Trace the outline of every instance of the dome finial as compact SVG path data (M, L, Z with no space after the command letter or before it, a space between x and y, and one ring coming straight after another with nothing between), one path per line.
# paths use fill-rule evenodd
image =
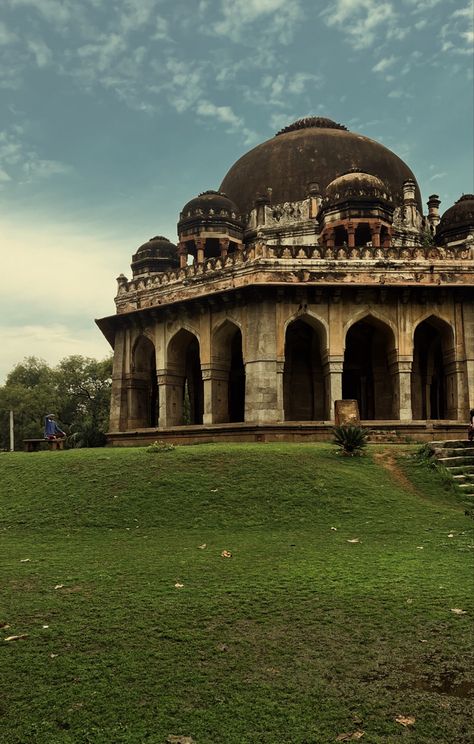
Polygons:
M313 116L311 117L307 117L300 119L285 127L276 133L276 136L301 129L313 128L336 129L346 131L348 131L344 125L337 123L330 119L325 117L317 117Z

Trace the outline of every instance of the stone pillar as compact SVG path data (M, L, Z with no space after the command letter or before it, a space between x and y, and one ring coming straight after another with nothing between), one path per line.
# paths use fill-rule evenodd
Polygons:
M219 241L221 259L225 259L227 256L230 242L230 238L220 238Z
M256 295L253 303L247 307L247 329L244 358L246 379L245 384L245 422L264 424L271 424L283 420L283 411L281 405L281 396L278 391L277 384L278 373L276 329L276 311L274 302Z
M386 230L387 228L386 234L385 232L382 248L386 249L390 248L391 244L392 231L391 227L387 227Z
M342 381L343 363L344 359L343 355L327 356L325 362L323 359L323 370L325 383L326 403L326 413L325 420L334 421L335 417L335 400L342 400Z
M126 375L128 419L127 429L132 429L145 428L149 426L148 419L148 410L147 405L149 397L150 378L148 373L143 373L135 372Z
M110 431L119 431L126 430L127 426L127 398L126 387L124 383L125 338L125 333L123 330L117 332L115 339L112 379L111 399L109 427Z
M206 425L224 423L229 421L229 365L201 365L204 391L203 424Z
M187 249L186 242L181 242L179 243L178 244L178 254L179 258L180 268L185 268L187 265Z
M404 357L397 359L391 367L394 384L394 391L397 391L398 406L398 417L400 421L412 421L411 379L412 373L412 359Z
M334 248L335 244L335 233L334 229L330 228L326 228L328 229L325 232L325 237L326 247L329 248Z
M201 265L204 261L205 253L205 243L206 243L205 239L197 238L195 239L196 248L197 263Z
M373 247L378 248L380 247L380 242L381 222L375 222L370 224L371 238Z
M353 223L348 223L346 228L348 237L348 247L350 248L354 248L355 246L355 227Z
M177 426L182 424L183 408L183 394L184 376L173 371L165 370L157 370L157 378L159 394L159 411L158 424L159 428L164 428L172 426Z

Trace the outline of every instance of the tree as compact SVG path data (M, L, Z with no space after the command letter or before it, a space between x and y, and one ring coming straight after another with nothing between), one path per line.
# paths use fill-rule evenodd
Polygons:
M104 433L108 427L112 363L111 359L100 361L75 355L64 359L55 367L50 367L44 360L33 357L26 358L22 363L17 364L9 374L4 385L0 387L0 448L7 449L9 444L8 411L13 409L15 416L15 437L16 447L21 448L23 438L42 437L44 417L47 413L54 412L67 432L76 432L76 442L80 442L85 446L92 446L104 442Z

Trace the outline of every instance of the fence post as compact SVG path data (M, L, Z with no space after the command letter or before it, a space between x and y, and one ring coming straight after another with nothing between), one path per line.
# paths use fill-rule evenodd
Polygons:
M13 410L10 410L10 451L13 452L14 450L14 414Z

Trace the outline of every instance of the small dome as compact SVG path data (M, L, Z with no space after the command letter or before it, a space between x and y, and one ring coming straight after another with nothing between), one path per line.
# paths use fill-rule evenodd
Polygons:
M465 194L455 204L446 210L442 216L436 232L437 238L445 237L449 237L461 239L467 236L469 233L474 231L474 194Z
M237 205L224 193L219 191L209 190L202 193L188 202L183 208L180 215L180 221L199 215L203 215L207 218L215 216L227 217L235 220L239 218L239 211Z
M175 258L177 254L177 247L164 236L156 236L151 238L137 249L136 255L141 257L145 254L158 258Z
M336 178L328 184L326 191L325 204L332 205L338 204L344 202L355 202L372 200L388 202L392 202L392 198L390 190L379 177L354 169Z
M134 277L171 270L178 268L179 262L176 245L172 244L165 236L155 236L139 247L133 256L131 265L132 271Z

